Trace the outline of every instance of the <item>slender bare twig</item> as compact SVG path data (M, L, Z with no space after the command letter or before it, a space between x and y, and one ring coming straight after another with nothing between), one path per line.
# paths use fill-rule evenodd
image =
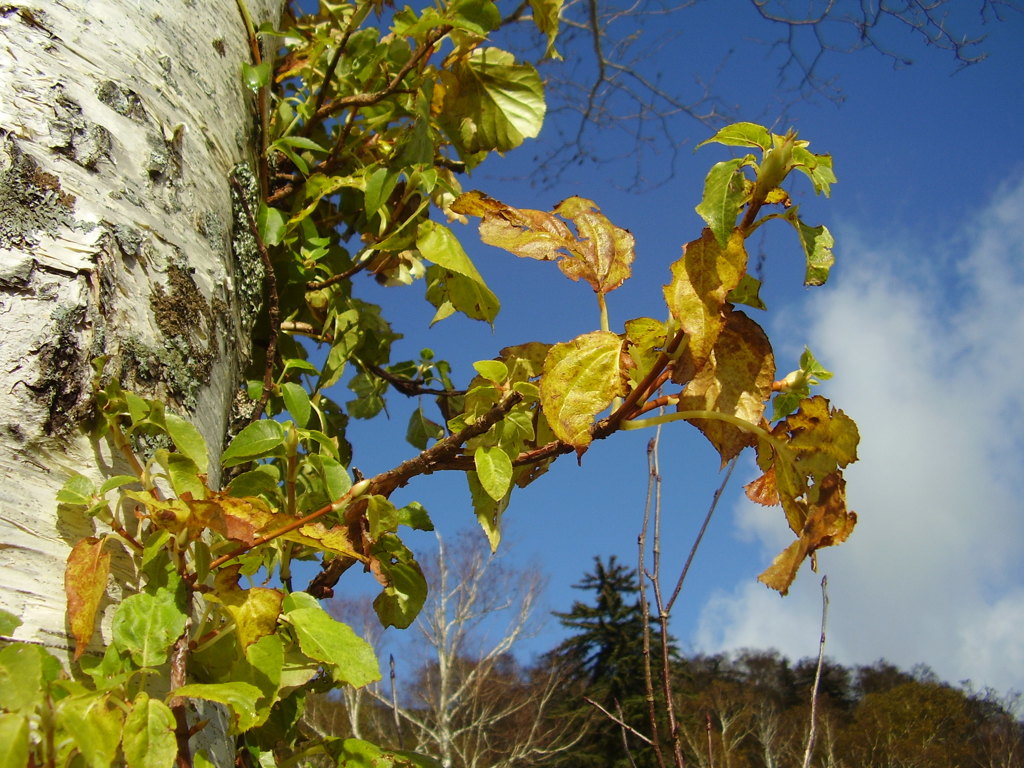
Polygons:
M395 660L393 654L389 654L389 664L391 695L391 707L395 725L396 733L396 742L400 748L404 748L403 744L402 725L398 701L396 670Z
M823 575L821 582L822 600L822 615L816 671L811 695L810 722L803 763L803 768L809 768L811 761L816 737L818 696L824 659L824 652L826 640L827 620L829 602L827 588L827 575Z
M605 708L591 698L584 696L583 700L597 709L603 714L618 725L625 731L627 731L648 744L654 746L650 738L626 723L620 718L610 712Z
M638 537L638 554L639 596L642 619L642 642L644 665L645 696L652 739L652 744L656 762L659 768L665 768L665 762L661 747L659 735L659 720L654 689L651 655L650 609L647 600L645 575L645 560L647 545L647 535L652 507L660 508L660 497L661 479L658 464L658 455L657 450L660 439L661 425L659 425L647 446L648 464L648 482L641 533ZM658 574L660 551L657 532L655 538L654 573Z
M670 611L681 591L684 581L712 517L719 501L730 479L736 464L735 457L731 462L723 480L713 497L712 503L709 508L698 534L692 546L686 562L671 596L666 606L666 610Z

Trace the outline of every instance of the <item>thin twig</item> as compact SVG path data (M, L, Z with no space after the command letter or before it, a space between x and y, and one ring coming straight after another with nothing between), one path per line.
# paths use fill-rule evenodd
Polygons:
M607 717L625 730L639 738L646 743L653 746L651 739L623 721L621 718L617 717L591 698L584 696L583 700L597 709Z
M393 654L389 654L389 662L391 693L391 706L396 728L396 742L399 748L403 748L403 742L400 711L398 706L398 702L395 659Z
M822 602L822 616L816 672L812 689L811 702L810 723L803 764L803 768L809 768L811 762L816 736L818 695L824 659L824 652L826 640L827 621L829 601L827 589L827 575L823 575L821 580Z
M693 543L686 562L671 596L666 606L666 611L670 611L681 591L685 579L695 557L697 551L720 499L730 479L736 464L736 457L731 462L723 480L713 497L712 501L698 534Z
M655 497L660 505L660 489L661 479L658 466L657 450L661 429L659 424L654 435L648 443L647 450L649 471L647 488L641 532L638 538L638 557L639 595L642 625L642 647L645 695L656 763L661 768L665 768L665 762L660 743L656 702L654 692L651 653L650 611L647 599L645 573L645 559L647 544L647 533ZM658 571L658 558L656 553L654 570L656 579ZM658 552L657 533L655 533L655 551Z

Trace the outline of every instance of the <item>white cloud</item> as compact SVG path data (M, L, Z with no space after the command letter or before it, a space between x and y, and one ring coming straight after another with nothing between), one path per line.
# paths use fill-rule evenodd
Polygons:
M848 544L819 553L822 570L829 575L830 612L828 653L843 663L868 663L880 657L903 666L926 662L943 678L956 682L970 677L977 686L1024 689L1024 510L1018 489L1024 474L1024 184L1004 191L991 206L964 224L956 238L939 242L925 234L898 247L841 232L843 266L835 286L813 300L808 316L777 333L777 338L793 337L810 327L810 348L837 375L826 390L833 403L855 418L861 430L860 461L847 471L849 504L861 517ZM815 654L822 606L817 577L805 570L788 598L780 599L758 585L744 584L711 597L704 607L695 643L704 650L772 645L793 658ZM769 558L784 544L777 515L744 502L736 511L736 526L761 541Z

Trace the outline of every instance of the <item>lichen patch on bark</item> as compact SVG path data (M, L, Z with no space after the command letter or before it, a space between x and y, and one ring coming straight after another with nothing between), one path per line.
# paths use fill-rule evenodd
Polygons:
M54 237L63 229L72 227L75 198L61 188L60 181L55 175L42 171L34 159L22 151L15 140L0 133L0 248L23 249L38 245L40 233Z

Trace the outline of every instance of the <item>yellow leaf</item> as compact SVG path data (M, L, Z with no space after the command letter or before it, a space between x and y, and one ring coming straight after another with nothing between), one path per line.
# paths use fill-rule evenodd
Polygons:
M688 383L679 399L678 411L707 410L737 417L753 425L760 425L775 375L774 357L767 337L758 324L741 312L733 311L728 314L707 362ZM692 423L698 427L719 452L723 465L739 454L744 447L754 444L756 438L752 433L726 422L710 419L692 419Z
M65 588L67 599L67 610L69 626L75 642L74 659L79 659L85 650L93 634L96 614L105 591L110 567L111 555L103 551L104 540L89 536L75 544L68 556L65 574Z
M570 444L580 453L591 443L590 430L597 414L606 409L615 397L622 394L620 356L623 341L615 334L602 330L579 336L570 342L557 344L551 348L545 361L540 387L542 409L555 436L559 439Z
M725 321L724 308L728 294L737 286L746 268L747 258L742 235L737 231L733 232L725 248L721 247L710 229L705 229L700 239L691 242L684 246L683 256L672 265L672 281L663 290L670 311L687 335L687 344L673 365L673 381L684 383L690 380L706 363Z

